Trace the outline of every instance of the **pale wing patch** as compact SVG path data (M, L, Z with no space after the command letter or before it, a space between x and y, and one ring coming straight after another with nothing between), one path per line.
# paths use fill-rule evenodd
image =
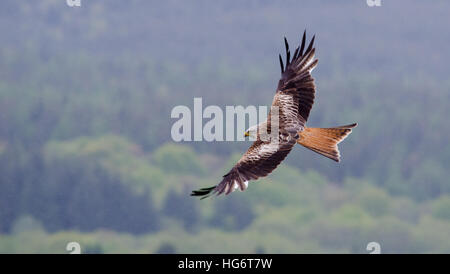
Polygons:
M289 94L278 93L278 98L279 104L281 107L283 115L284 114L287 116L296 116L296 107L293 98L293 96Z
M298 106L299 105L294 102L294 97L290 94L285 94L281 92L277 92L276 98L278 102L278 107L279 105L281 109L281 113L280 118L282 120L281 124L285 123L283 128L297 128L301 127L300 121L298 119Z
M239 186L239 185L235 180L233 183L234 184L233 193L236 189L240 189ZM248 181L244 181L243 183L244 185L244 189L240 190L243 191L248 188Z
M256 149L250 150L245 154L243 156L239 161L238 163L244 161L249 162L253 162L261 159L262 158L266 158L273 154L277 152L279 147L277 142L272 142L268 143L261 143Z
M279 145L278 147L278 143L272 142L270 143L266 143L261 145L258 151L258 155L259 154L263 156L269 156L273 154L278 151Z

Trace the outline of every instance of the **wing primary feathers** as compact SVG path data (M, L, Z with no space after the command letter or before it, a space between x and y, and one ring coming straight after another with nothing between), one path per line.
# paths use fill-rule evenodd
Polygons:
M312 38L306 50L304 51L306 43L306 30L305 30L302 37L301 46L297 47L293 55L292 59L292 63L296 62L297 58L305 56L312 50L315 38L315 34ZM284 65L283 59L280 54L279 56L281 71L282 74L286 71L291 62L291 56L289 46L289 44L286 37L284 37L285 48L286 52L286 65Z
M300 60L299 58L299 62L295 64L297 68L298 69L302 70L306 67L305 66L309 65L310 62L313 57L314 59L315 48L314 48L308 52L305 52L305 54Z
M286 54L289 50L289 45L287 41L287 39L288 38L284 37L284 42L285 44Z
M305 50L305 55L307 53L312 49L315 38L315 34L313 37L314 38L312 38L310 43L306 51Z
M286 70L289 65L290 63L290 51L287 51L286 58Z
M284 39L286 51L286 70L289 65L290 61L290 54L289 45L287 40L285 36Z
M281 55L280 53L279 58L281 68L281 72L283 75L284 71L284 66L283 61Z
M204 188L197 190L192 191L191 196L201 196L201 199L204 199L210 196L212 191L217 187L215 186L212 187Z
M306 31L305 29L303 36L301 46L299 53L299 56L303 56L303 51L305 46L306 36Z

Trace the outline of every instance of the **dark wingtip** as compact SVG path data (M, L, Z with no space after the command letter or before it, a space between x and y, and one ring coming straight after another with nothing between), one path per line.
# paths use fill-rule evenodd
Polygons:
M306 35L306 29L305 29L302 39L300 50L299 52L299 56L303 56L303 51L305 47Z
M286 37L284 37L285 46L286 52L286 70L289 65L290 61L290 54L289 45Z
M294 62L294 60L307 54L313 49L315 38L316 35L313 36L306 50L304 51L306 44L306 29L305 29L302 37L301 46L297 47L292 57L292 61ZM291 60L290 58L290 54L289 45L286 37L284 37L285 48L286 52L286 65L285 67L280 53L279 57L281 69L281 73L283 74L286 70L289 65Z
M315 35L314 35L310 42L310 43L306 51L305 50L305 55L307 53L312 49L315 38Z
M217 186L213 186L213 187L204 188L197 190L192 191L190 195L191 196L200 196L202 200L203 199L209 197L211 193L216 187Z
M279 58L281 70L281 74L285 73L284 72L284 66L283 61L281 55L282 54L279 54Z

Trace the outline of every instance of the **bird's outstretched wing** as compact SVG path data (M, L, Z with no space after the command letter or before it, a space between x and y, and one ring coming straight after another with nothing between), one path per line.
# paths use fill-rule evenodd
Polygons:
M281 78L279 81L276 93L273 100L272 107L278 107L280 115L280 125L284 125L286 130L292 129L298 131L303 129L307 120L315 98L315 87L314 80L311 75L311 71L316 67L318 61L315 57L315 49L313 46L315 37L314 35L305 51L306 30L303 35L301 44L294 52L291 60L291 54L288 43L286 38L284 38L286 51L286 64L284 64L281 55L279 55L281 70ZM271 112L268 118L270 121Z
M260 140L255 141L252 145L236 164L228 173L224 175L222 181L217 185L213 187L205 188L198 190L192 192L191 196L202 196L202 198L206 198L211 194L228 194L239 188L242 192L248 187L248 181L264 177L271 173L286 157L297 141L293 138L289 138L289 140L284 139L279 142L264 142Z

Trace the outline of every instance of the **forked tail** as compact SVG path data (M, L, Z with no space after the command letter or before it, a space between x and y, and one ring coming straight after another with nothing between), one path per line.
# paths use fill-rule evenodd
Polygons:
M353 128L357 126L357 123L348 125L331 128L309 128L305 127L304 131L299 132L299 138L296 142L301 145L335 161L340 162L340 153L337 145L348 136L351 132Z

